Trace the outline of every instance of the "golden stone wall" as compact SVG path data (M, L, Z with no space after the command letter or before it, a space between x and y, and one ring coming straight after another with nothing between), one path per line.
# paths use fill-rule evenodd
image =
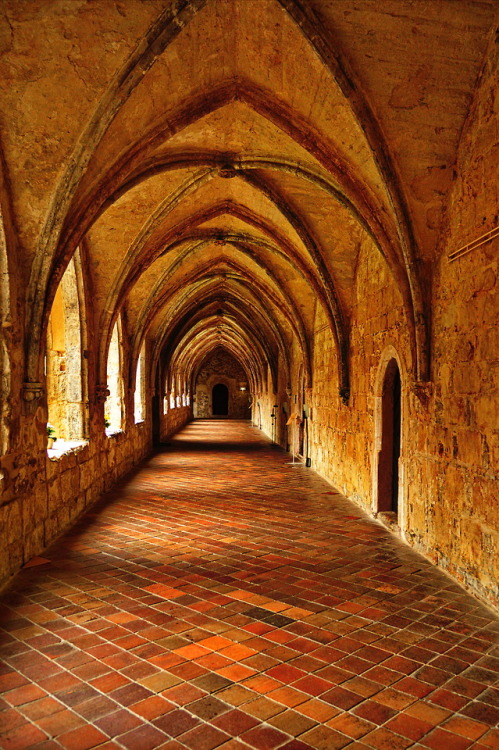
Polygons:
M378 369L384 348L391 346L397 352L402 372L402 506L399 520L406 540L476 593L494 603L499 603L499 504L497 500L497 472L499 464L498 376L499 350L497 280L498 238L488 241L451 263L447 255L497 226L497 156L497 84L490 68L485 72L462 144L448 212L448 223L439 270L433 286L432 355L432 379L427 386L417 386L407 365L410 355L399 294L380 255L374 248L364 245L357 270L356 301L351 334L352 391L348 407L338 403L335 349L321 311L317 311L314 343L313 436L313 467L371 514L377 512L373 500L373 464L376 459L376 386L379 381Z
M196 379L194 415L198 418L207 418L212 417L212 388L219 382L225 384L228 389L228 414L229 418L242 419L249 418L250 413L248 404L249 398L248 390L240 391L240 384L244 383L247 390L248 387L248 377L239 362L225 350L217 348L203 363Z
M336 358L333 341L319 309L316 318L316 335L314 345L314 374L311 429L312 441L312 459L314 468L329 479L345 494L358 502L369 512L372 508L373 467L375 443L375 403L378 372L383 353L390 346L397 353L400 365L406 361L408 344L401 321L403 317L400 298L386 265L376 249L366 242L361 252L358 270L356 303L351 336L351 393L348 405L342 404L337 397ZM407 386L407 376L401 383L405 392Z
M160 420L160 439L162 442L166 441L176 432L180 429L192 419L192 406L185 406L172 409L169 408L167 414L162 414Z
M442 252L433 294L433 390L427 411L421 415L418 426L418 448L409 467L409 484L418 486L421 500L417 522L411 536L418 547L431 551L433 559L473 590L499 602L499 505L497 491L499 460L499 305L497 284L499 239L490 239L498 225L499 205L497 171L499 160L498 128L499 98L494 56L489 56L462 138L448 210L447 227L442 239ZM480 238L477 246L450 263L447 257Z
M426 0L423 20L416 3L406 1L402 14L371 0L210 0L61 3L56 0L3 0L0 15L0 585L33 556L41 552L108 488L193 416L193 406L179 406L204 362L222 345L242 365L252 397L252 422L286 449L298 433L298 452L344 493L386 524L394 521L379 500L378 462L381 451L384 374L397 361L402 381L402 435L398 524L405 539L480 595L497 602L499 509L497 501L498 443L498 334L497 269L499 139L495 1ZM55 345L62 328L46 333L57 287L77 257L81 339L74 300L69 345ZM46 455L50 405L62 437L83 443L63 455ZM134 424L135 365L144 345L146 353L141 389L146 421ZM285 427L289 414L302 415L304 405L310 407L310 450L303 443L304 426ZM109 339L118 318L122 330L113 365L107 368ZM178 405L163 414L163 391ZM105 435L104 414L114 402L110 428Z
M144 425L132 425L128 430L109 437L92 432L89 442L56 458L48 458L45 424L39 413L32 418L22 418L21 446L2 457L3 493L0 509L0 585L6 582L24 564L34 556L39 555L86 510L151 451L150 429Z
M11 309L12 333L9 350L11 366L7 417L8 435L0 462L1 493L0 500L0 587L4 584L26 563L34 556L39 555L85 511L150 452L152 447L150 404L146 404L146 420L138 425L133 422L133 386L124 386L124 408L126 416L122 431L107 436L104 429L104 402L106 393L97 387L95 367L96 355L91 304L87 304L86 335L90 348L85 350L84 375L89 394L85 402L85 440L63 452L47 452L47 423L48 415L46 382L27 390L23 385L22 348L18 343L23 321L19 305ZM128 339L125 335L124 361L129 362L130 353ZM122 375L126 385L128 371L124 365ZM17 272L13 268L11 278L15 282Z

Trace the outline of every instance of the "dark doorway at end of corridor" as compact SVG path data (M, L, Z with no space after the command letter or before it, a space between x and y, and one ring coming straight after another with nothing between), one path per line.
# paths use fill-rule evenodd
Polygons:
M217 383L212 390L212 410L213 416L228 416L229 392L227 386L221 383Z

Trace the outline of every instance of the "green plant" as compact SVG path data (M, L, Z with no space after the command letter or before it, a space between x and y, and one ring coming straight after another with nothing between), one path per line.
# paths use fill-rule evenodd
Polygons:
M111 425L111 423L109 415L105 414L104 419L104 424L106 429L108 429Z
M47 433L47 437L50 439L55 440L57 439L55 427L49 423L47 423L46 429Z

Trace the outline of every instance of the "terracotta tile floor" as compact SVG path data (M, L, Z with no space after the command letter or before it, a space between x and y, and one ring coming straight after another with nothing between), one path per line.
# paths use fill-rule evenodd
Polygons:
M453 582L367 517L309 469L290 467L288 456L268 445L257 430L242 422L200 421L183 430L170 447L155 456L46 553L47 561L24 569L2 598L0 640L0 746L3 750L65 748L69 750L125 748L129 750L235 750L239 748L300 750L349 748L457 750L499 748L499 690L494 685L499 666L497 618Z

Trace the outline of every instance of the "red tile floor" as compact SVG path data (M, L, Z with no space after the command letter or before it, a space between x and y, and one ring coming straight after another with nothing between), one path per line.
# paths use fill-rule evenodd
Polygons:
M499 662L497 649L498 621L488 609L361 512L310 469L289 466L289 456L270 446L257 430L242 422L196 421L88 514L74 529L46 552L46 562L24 569L0 601L0 747L4 750L63 748L73 750L124 748L128 750L235 750L239 748L296 750L349 748L461 750L499 748L497 675Z

